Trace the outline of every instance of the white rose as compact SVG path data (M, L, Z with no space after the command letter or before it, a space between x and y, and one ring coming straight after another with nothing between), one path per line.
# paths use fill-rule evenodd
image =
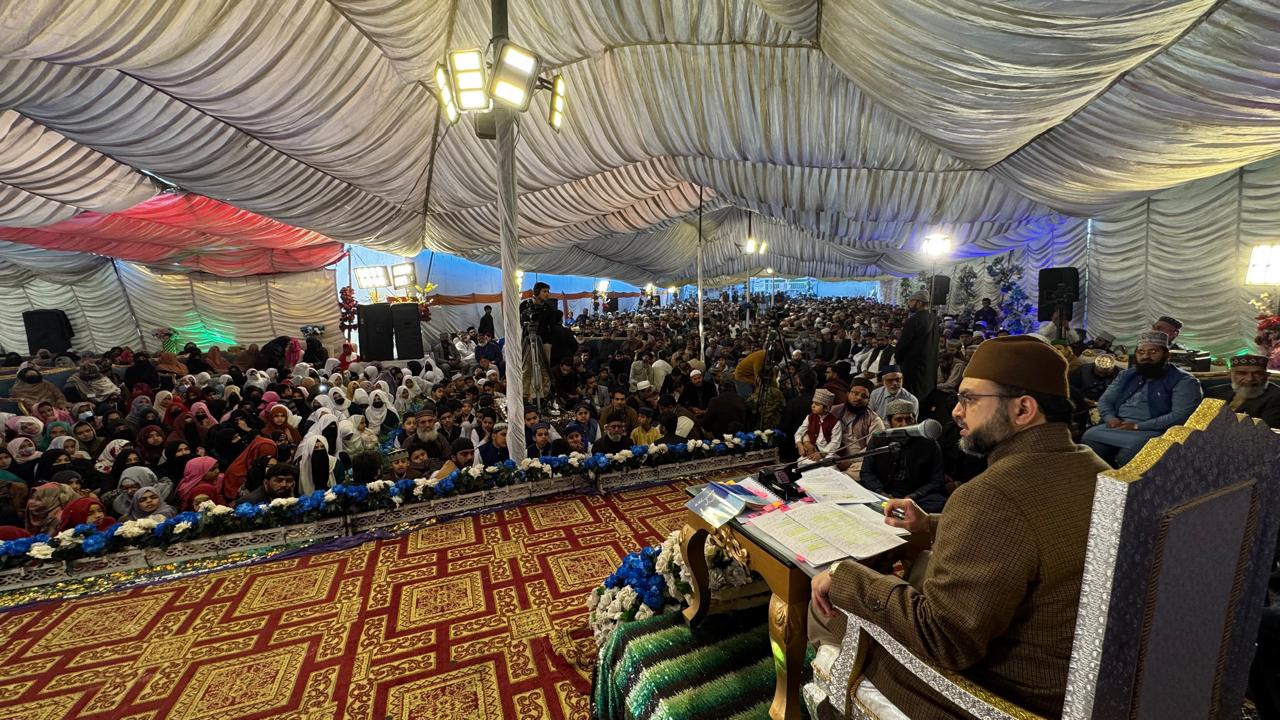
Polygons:
M490 465L485 467L485 473L498 473L498 467L494 465Z
M137 521L130 520L124 523L116 534L126 538L135 538L141 536L144 532L139 526Z
M234 512L232 508L228 506L213 504L213 507L209 510L210 514L217 516L229 514ZM212 501L206 501L206 504L212 504Z
M206 500L198 505L195 509L200 512L212 512L216 505L212 500Z
M526 459L519 461L518 468L522 470L527 470L530 466L530 461L527 457Z
M172 534L177 535L183 533L190 529L192 527L192 523L187 521L181 521L173 526Z
M475 466L470 466L466 472L474 478L479 478L482 474L483 471L479 467Z
M638 620L645 620L655 616L652 610L648 605L642 604L636 614L635 619Z
M153 515L149 517L136 520L136 524L141 530L146 531L153 530L158 525L158 521L154 519L157 515Z
M571 456L568 461L568 464L573 467L579 467L581 462L580 458Z
M334 502L337 500L337 496L335 492L331 490L328 490L324 493L323 498L325 502Z
M53 547L46 543L37 542L33 544L28 551L28 556L38 559L48 559L52 557L53 551Z
M395 506L399 506L403 504L403 498L398 495L393 497L392 496L392 501Z
M55 537L59 542L66 542L73 541L75 529L71 528L58 533Z

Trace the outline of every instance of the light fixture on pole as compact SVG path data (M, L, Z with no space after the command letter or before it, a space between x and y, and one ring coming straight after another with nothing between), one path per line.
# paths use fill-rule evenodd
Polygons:
M759 255L763 255L767 252L768 243L767 241L760 241L758 251Z
M602 294L607 293L609 285L609 280L605 279L598 281L596 288L597 292Z
M416 286L416 265L412 262L406 262L391 267L391 287L398 288L408 288Z
M567 84L562 75L556 75L551 82L552 88L552 97L549 108L548 122L554 131L559 132L567 105Z
M921 249L924 254L932 258L932 270L929 281L929 300L931 304L937 296L936 282L938 259L951 253L951 239L943 233L931 233L924 238Z
M483 52L477 49L455 50L448 54L449 78L454 97L461 111L489 110L491 104L486 89L486 69Z
M368 290L392 286L391 276L386 265L378 266L367 266L355 268L355 274L357 285L360 289L364 289Z
M438 90L438 98L440 105L443 110L447 124L454 125L460 117L461 113L456 102L454 93L449 80L449 75L443 63L437 63L434 70L434 77Z
M495 61L488 88L488 94L493 100L519 112L527 110L532 94L538 83L541 61L534 53L506 40L498 42L494 52Z

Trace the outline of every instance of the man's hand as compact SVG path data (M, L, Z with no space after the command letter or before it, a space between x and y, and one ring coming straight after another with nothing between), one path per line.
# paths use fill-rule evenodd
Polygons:
M831 570L826 570L815 576L811 582L811 600L816 606L819 612L825 617L831 617L834 611L831 605L829 597L832 584Z
M1120 427L1124 422L1116 418L1112 419L1107 421L1106 425L1109 428L1115 429Z
M1121 422L1118 427L1118 429L1126 430L1131 431L1136 431L1138 428L1136 423L1132 422Z
M886 502L884 507L885 523L894 527L906 529L913 533L929 533L930 525L927 514L912 499L891 499ZM894 517L893 512L900 509L903 518Z

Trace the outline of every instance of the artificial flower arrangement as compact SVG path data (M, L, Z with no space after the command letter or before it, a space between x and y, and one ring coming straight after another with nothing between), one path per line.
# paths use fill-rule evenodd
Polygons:
M1269 293L1262 293L1259 298L1249 300L1250 304L1258 310L1255 342L1260 349L1262 354L1268 358L1268 369L1280 369L1280 314L1276 314L1273 310L1275 304L1274 300Z
M340 329L344 332L349 332L358 328L358 304L356 298L354 289L350 286L346 286L340 289L339 309L340 313L339 322Z
M160 341L163 351L176 352L178 343L177 340L177 331L172 328L166 327L160 327L154 329L151 334L155 338Z
M319 337L323 337L326 329L326 326L322 324L312 324L301 326L300 331L304 338L314 336Z
M726 435L723 441L692 441L675 445L634 446L614 454L573 454L524 460L518 463L510 460L488 467L474 466L458 469L436 482L428 479L377 480L366 484L346 483L298 497L277 498L264 504L241 503L232 508L207 501L192 511L182 512L169 519L148 518L118 522L101 531L87 523L52 536L45 534L0 543L0 567L8 568L36 561L70 561L130 548L164 547L189 540L316 521L326 517L394 508L406 504L484 491L549 478L638 467L657 458L670 456L683 460L771 448L782 435L778 430Z
M681 611L691 602L693 590L681 549L681 531L670 532L661 545L642 548L627 555L617 570L587 596L589 622L597 648L602 647L621 623L649 618L657 615ZM708 537L705 550L709 573L709 590L714 592L723 588L745 586L759 578L731 558L717 543L714 537Z

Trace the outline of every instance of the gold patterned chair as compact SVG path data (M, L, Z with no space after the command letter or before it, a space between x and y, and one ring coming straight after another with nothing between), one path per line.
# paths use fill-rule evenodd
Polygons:
M1098 476L1087 549L1081 596L1062 718L1077 720L1088 718L1239 718L1280 520L1280 437L1258 421L1231 412L1221 400L1206 399L1187 422L1152 440L1128 466ZM813 718L846 717L881 720L867 704L855 698L869 642L881 646L926 684L978 719L1033 718L1037 716L986 692L956 673L930 667L874 624L848 613L848 633L831 669L815 668L814 679L802 691Z

